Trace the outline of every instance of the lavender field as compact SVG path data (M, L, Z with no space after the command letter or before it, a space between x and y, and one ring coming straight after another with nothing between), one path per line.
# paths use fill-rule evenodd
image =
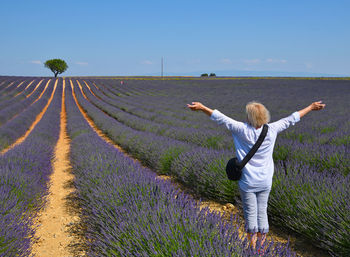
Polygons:
M235 216L227 220L208 209L200 209L198 199L211 200L223 204L232 203L241 208L237 183L227 180L225 172L226 161L234 155L233 141L229 132L218 126L205 115L190 111L185 105L197 100L237 120L245 121L244 109L247 102L254 100L262 102L270 111L272 122L284 117L320 99L327 105L324 111L312 113L278 136L274 150L275 171L268 212L271 224L297 234L329 255L350 257L350 114L348 104L350 97L350 79L243 79L179 79L123 78L123 85L120 78L66 78L0 77L0 201L0 256L29 256L34 233L33 218L45 204L43 200L47 192L48 178L52 171L53 148L58 140L62 93L65 89L65 106L67 114L67 129L71 150L69 158L75 178L76 200L79 207L87 256L256 256L257 253L247 248L247 242L240 236ZM266 250L262 256L297 256L288 246L266 240ZM101 138L89 124L83 114L87 115L98 129L128 154L124 154ZM159 175L169 175L188 190L184 194L168 180L159 179ZM21 143L12 145L27 132L31 131ZM43 116L40 121L31 129L40 112Z

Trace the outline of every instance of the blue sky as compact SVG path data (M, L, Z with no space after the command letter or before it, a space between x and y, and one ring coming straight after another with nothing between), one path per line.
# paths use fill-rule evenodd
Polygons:
M219 75L241 75L246 73L259 75L280 74L302 75L306 74L325 75L329 74L350 76L350 14L350 1L295 0L291 1L234 0L228 1L151 1L106 1L72 0L68 1L2 0L0 20L0 75L51 76L52 72L42 66L46 59L59 58L66 60L70 68L63 75L160 75L160 58L164 56L164 75L197 75L203 72L215 72Z

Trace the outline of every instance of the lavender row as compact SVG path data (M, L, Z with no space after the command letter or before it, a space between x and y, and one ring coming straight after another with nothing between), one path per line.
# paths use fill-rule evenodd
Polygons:
M280 224L293 230L298 233L305 235L318 247L325 249L335 256L350 256L350 194L349 190L350 176L344 176L340 174L334 174L325 172L321 173L311 167L295 162L289 162L285 163L279 162L276 166L276 171L272 188L269 200L269 207L268 212L271 220L275 223Z
M326 81L301 81L297 83L292 81L281 81L276 84L277 80L267 81L254 81L250 80L243 83L226 84L220 85L220 83L206 86L201 84L197 86L173 84L172 86L165 85L163 91L168 92L168 97L161 97L148 99L145 97L135 97L132 101L143 104L156 105L168 106L176 112L180 112L179 104L185 99L197 99L199 94L203 101L210 103L210 106L217 108L239 120L245 120L244 113L244 107L247 102L253 100L260 100L267 105L272 112L273 121L288 115L295 110L303 107L316 99L320 99L327 103L327 109L322 113L318 113L308 117L309 122L305 124L303 128L295 127L294 130L299 134L303 134L308 135L300 140L316 140L321 136L320 143L325 143L326 135L330 137L347 127L349 133L349 126L344 126L344 120L349 119L349 113L344 110L342 104L350 95L349 91L350 83L347 81L336 81L330 82ZM298 98L289 97L300 94ZM286 85L281 84L286 82ZM265 83L261 85L258 83ZM314 92L321 92L317 94Z
M189 144L166 137L158 136L152 133L139 131L133 129L119 122L113 118L107 115L89 101L84 98L76 82L73 80L74 87L74 91L78 100L82 107L100 129L126 150L131 153L145 164L153 169L166 172L170 166L171 161L179 154L182 152L190 150L192 146Z
M29 93L32 92L39 81L39 79L34 79L30 80L28 79L21 85L24 87L23 90L22 90L18 92L14 95L10 97L7 98L9 99L1 100L0 103L0 110L10 106L20 101L24 100Z
M111 116L128 126L141 131L145 131L149 132L205 147L217 149L226 149L233 150L232 136L224 130L212 131L205 129L201 129L174 127L170 125L156 123L152 121L137 117L115 107L107 98L100 95L101 100L92 95L88 89L83 86L84 93L94 104ZM284 160L291 160L296 159L308 165L312 165L320 171L326 170L334 172L339 172L346 175L350 172L350 161L349 154L350 148L340 144L339 145L325 142L322 144L317 142L311 143L287 140L284 138L291 138L292 132L288 132L287 136L283 137L277 142L277 146L275 152L275 160L279 160L282 156ZM304 129L305 122L297 125ZM286 154L286 148L291 154ZM319 141L322 141L322 137L319 137Z
M15 118L10 120L0 128L0 150L5 149L17 140L20 136L24 135L34 121L38 114L40 113L47 103L52 94L53 89L54 81L50 81L49 85L42 97L36 102L32 105L27 108L22 112L18 114Z
M339 172L345 175L349 174L350 166L350 144L350 128L349 123L344 122L349 115L340 104L339 99L350 92L345 90L349 85L348 81L346 85L340 84L338 93L331 93L335 96L329 99L331 107L335 111L330 112L332 118L328 117L320 121L316 114L316 118L310 117L311 121L306 122L302 121L295 127L290 129L279 137L275 153L275 160L283 159L284 160L291 160L295 159L301 161L307 165L310 165L321 171L326 170L333 172ZM231 135L223 133L218 137L210 131L206 129L201 129L197 134L195 130L189 130L192 134L193 140L190 142L198 143L203 146L213 145L219 148L232 148L232 142ZM128 118L120 121L124 122L128 125L141 130L146 129L151 132L155 132L145 125L145 121L139 120L140 124L137 125L137 120L132 117L128 116ZM169 132L173 138L186 141L186 138L191 138L191 134L187 134L180 129L173 133L170 132L175 128L170 128ZM147 105L142 103L142 99L129 99L130 102L142 104L145 106L156 103L160 106L165 106L157 99L150 101ZM171 88L165 86L166 90L171 92ZM132 82L128 83L128 87L133 87ZM314 124L312 130L309 129L310 124ZM169 105L169 99L166 99L167 105ZM190 94L187 90L185 94ZM338 114L333 116L333 112ZM197 141L198 137L202 141ZM276 85L278 90L280 86ZM149 87L148 83L145 88ZM168 133L161 132L165 135ZM330 90L326 87L325 90ZM119 113L119 116L124 115ZM108 113L113 114L113 112Z
M0 96L0 102L4 102L2 101L7 100L11 99L18 94L24 91L24 90L31 81L33 81L33 78L26 77L22 77L18 82L14 83L11 87L4 90L4 91L8 90L8 91Z
M4 101L11 99L17 94L24 90L27 85L29 82L28 80L25 80L14 83L14 85L9 88L5 89L2 95L0 97L0 103L2 103ZM4 92L6 91L7 89L7 92Z
M300 108L313 99L317 99L314 92L316 88L323 93L320 95L327 104L326 110L322 113L316 113L307 117L308 122L301 122L280 136L280 138L286 137L300 143L313 145L315 143L314 149L321 145L344 145L349 147L349 143L350 123L345 122L350 118L349 113L345 111L342 104L350 94L348 89L350 86L348 81L342 82L335 81L333 85L326 81L319 81L314 85L302 85L306 82L302 80L299 84L295 85L296 89L285 88L290 81L285 85L256 85L249 80L249 84L217 85L212 85L205 87L205 85L196 86L176 84L171 86L169 85L158 86L162 93L167 92L170 97L153 97L148 99L144 97L129 98L130 102L146 106L152 105L161 106L170 106L174 112L185 113L194 124L200 123L201 128L207 123L213 124L209 120L202 116L188 111L181 110L185 102L184 97L189 98L194 94L193 98L197 98L197 91L201 89L201 95L205 96L205 102L217 102L212 105L218 108L230 116L233 111L233 117L239 120L245 120L243 106L256 95L267 100L262 102L269 103L273 111L277 112L278 118L286 116L296 109L298 104L294 99L290 100L284 99L287 91L291 94L296 94L299 90L303 90L303 97L299 97ZM275 99L276 94L280 94L281 102L288 107L290 105L290 111L280 107ZM232 96L239 91L239 98L235 99L234 105L232 105ZM212 92L217 94L220 99L213 97ZM193 115L197 116L198 120L193 119ZM133 87L130 81L129 87ZM225 104L222 109L221 104ZM328 84L322 85L323 82ZM231 104L232 108L228 108ZM279 80L272 80L275 82ZM144 86L147 88L148 84ZM271 104L277 105L275 107ZM310 98L310 100L304 99ZM241 112L234 111L237 110Z
M28 98L23 95L23 94L16 97L14 97L8 101L1 102L0 105L0 125L4 124L14 116L22 111L34 102L40 95L44 89L47 81L43 81L33 94L31 94ZM34 82L28 89L29 90L34 90L34 87L38 84L34 85L33 86ZM39 83L38 79L36 82Z
M6 97L8 94L10 92L15 89L16 89L16 87L24 80L17 79L13 79L15 80L11 80L4 84L0 90L0 99Z
M77 84L74 81L74 89L77 99L80 104L97 126L115 142L125 149L129 153L149 167L162 174L170 174L174 176L183 183L187 185L196 193L200 195L205 195L209 198L224 202L233 202L236 195L237 189L237 185L227 180L222 170L218 170L209 177L202 177L202 180L196 180L196 184L192 182L187 183L189 177L195 176L190 172L182 173L171 169L172 162L182 153L192 152L192 150L205 152L207 149L203 148L166 137L156 135L152 133L139 131L133 129L119 122L113 118L107 115L89 101L84 98ZM218 151L227 158L231 157L232 151ZM226 184L232 191L228 190L223 192L221 188L221 184ZM208 183L208 179L215 177L220 183ZM191 161L187 164L190 165Z
M109 93L108 91L113 91L114 85L106 82L106 85L99 83L99 90L97 90L93 87L91 87L95 94L102 98L103 94L110 98L108 101L104 99L107 102L121 109L126 112L141 118L147 119L157 123L169 125L176 127L189 127L198 128L215 129L214 124L209 123L201 124L200 126L191 120L190 120L188 116L183 114L183 110L179 111L175 109L169 110L165 110L168 105L166 100L164 104L159 104L158 98L161 97L162 99L167 98L167 95L162 94L161 96L153 94L147 97L141 97L135 101L130 93L130 97L122 97L117 93ZM182 104L181 106L185 109L186 103L181 100ZM155 102L156 106L152 106L153 102ZM172 101L173 96L168 100ZM149 100L150 96L153 100ZM93 85L96 82L92 81ZM124 86L129 87L129 84ZM100 92L103 92L102 97Z
M22 144L18 145L0 157L0 237L1 241L0 246L0 256L29 256L31 244L34 233L33 215L44 205L43 198L47 193L47 185L51 171L52 173L51 160L53 159L54 147L58 139L59 133L62 90L62 82L60 82L57 88L53 99L42 119Z
M150 95L142 96L130 94L128 97L119 97L116 95L112 96L108 95L111 99L107 102L129 113L142 118L151 120L157 123L171 125L175 127L189 127L215 130L216 128L214 124L210 123L201 123L200 125L193 121L192 118L196 119L199 116L192 113L183 112L186 110L186 102L178 99L176 95L169 95L165 92L157 94L151 93ZM107 82L106 85L102 84L99 88L100 89L93 92L97 95L100 91L104 92L108 90L113 90L113 88L120 88L123 86L117 86ZM177 104L173 106L168 103L174 102L175 97ZM124 86L125 90L129 90L129 84Z
M205 147L212 148L221 149L223 148L232 149L232 138L227 136L227 134L222 131L213 131L209 134L204 130L197 129L193 128L175 127L170 124L164 124L156 123L152 121L138 117L129 113L125 112L109 103L105 97L100 100L100 99L91 94L91 93L86 86L82 86L84 93L92 103L112 117L124 124L132 128L140 131L144 131L167 137L181 141L194 144Z
M71 138L71 161L76 179L75 184L82 211L82 221L86 229L89 247L88 255L93 256L253 256L257 255L246 247L247 242L239 238L238 227L232 226L233 218L226 222L218 214L212 213L207 209L200 210L198 203L191 198L179 192L168 182L156 178L155 174L122 154L101 139L92 130L83 118L74 102L70 89L67 88L66 100L68 132ZM270 242L266 242L267 250L263 256L294 256L287 246L275 245Z
M319 115L309 118L311 121L306 129L298 129L294 134L297 140L304 141L314 141L320 138L320 143L326 143L328 139L331 139L337 127L342 127L342 130L347 129L347 132L350 132L348 124L344 126L344 121L349 115L340 104L339 100L337 98L342 97L346 98L346 94L349 95L348 91L346 91L347 84L343 85L340 85L337 91L340 91L334 96L324 100L328 101L331 109L327 118L320 119ZM186 102L181 94L182 91L186 93L186 98L193 97L192 100L198 98L196 95L197 87L191 88L190 85L183 86L181 85L172 85L171 87L166 85L158 86L161 91L169 94L161 97L141 97L135 96L126 98L130 105L129 109L142 106L145 108L150 108L150 106L154 105L156 109L163 109L168 106L175 113L184 113L183 118L189 117L188 118L194 125L198 121L200 122L202 127L208 123L198 115L188 112L184 112L184 108ZM235 118L244 120L243 107L247 101L252 100L250 94L246 94L242 97L240 96L232 109L226 112L227 106L222 109L229 115L234 111L233 117ZM232 100L228 98L237 91L241 89L242 85L238 84L227 88L224 86L215 86L214 89L219 91L227 90L218 95L223 98L218 101L214 106L218 106L218 103L226 103L232 106ZM294 106L289 112L277 106L277 108L273 108L274 111L277 110L278 118L288 115L295 110L295 101L293 101ZM270 85L264 86L261 90L259 87L247 84L243 86L248 88L252 87L253 92L256 94L263 90L268 90ZM213 91L208 88L204 87L201 93L203 95L207 92L211 93ZM288 90L278 85L274 85L274 91L281 89ZM214 97L209 94L208 101L212 102ZM132 82L128 82L128 88L133 86ZM313 93L313 89L310 85L310 90L306 92ZM143 118L152 117L152 114L148 114ZM123 101L123 98L118 98L118 103ZM237 113L237 108L240 108L242 113ZM293 133L288 133L289 137L293 137ZM148 88L150 84L146 84L145 87ZM128 109L128 107L122 107L120 108ZM311 133L304 133L309 130ZM271 98L267 100L271 103ZM304 102L301 106L305 105L305 99ZM312 130L309 129L312 124ZM303 134L303 137L297 136ZM289 101L285 100L284 104ZM282 92L277 91L278 94ZM100 87L101 90L104 87ZM249 89L248 93L251 93ZM333 115L334 112L337 115ZM194 93L191 92L193 89ZM242 95L240 90L240 95Z
M327 103L327 118L323 118L319 115L310 118L312 121L308 127L313 133L318 132L328 134L334 131L335 128L344 125L344 119L350 115L344 110L341 104L349 95L349 81L308 81L303 80L299 81L277 80L241 80L236 82L230 81L201 81L201 83L195 83L191 81L167 82L165 85L162 81L142 82L144 88L156 88L163 97L141 96L124 97L133 104L137 104L149 108L153 106L157 109L162 105L161 109L168 108L174 112L180 113L184 104L195 99L202 101L225 112L229 115L233 112L234 118L245 120L243 106L252 99L259 100L265 103L277 118L281 118L295 110L298 106L302 107L313 100L321 98ZM128 81L126 88L131 90L141 82L137 81ZM326 128L322 131L318 131L318 127L322 126L323 123ZM301 95L295 99L291 96L297 95L299 92ZM192 119L199 115L189 114ZM281 100L276 102L277 96ZM114 84L114 87L123 87ZM315 91L322 92L316 95Z

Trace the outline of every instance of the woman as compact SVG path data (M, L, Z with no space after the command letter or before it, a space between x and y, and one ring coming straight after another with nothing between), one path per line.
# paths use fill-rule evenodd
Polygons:
M257 240L263 245L269 230L267 211L267 207L268 197L271 189L274 166L272 155L273 155L273 148L276 140L277 134L281 132L297 122L309 112L323 109L326 105L319 101L314 103L299 111L295 112L289 116L278 121L268 124L268 132L261 146L255 154L243 169L242 176L238 182L242 201L245 221L248 234L248 239L252 247L255 248ZM226 116L217 110L213 110L205 106L199 102L193 102L187 105L191 110L205 112L214 121L230 130L232 134L236 150L236 156L240 162L256 142L262 130L262 126L270 121L270 115L268 110L261 103L255 102L250 102L246 105L247 123L237 121Z

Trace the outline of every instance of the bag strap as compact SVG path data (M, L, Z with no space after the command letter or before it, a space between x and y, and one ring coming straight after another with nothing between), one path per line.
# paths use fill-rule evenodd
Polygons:
M244 158L240 164L241 169L246 165L256 152L262 143L266 135L268 130L268 126L265 124L264 123L262 131L257 141L248 153Z

